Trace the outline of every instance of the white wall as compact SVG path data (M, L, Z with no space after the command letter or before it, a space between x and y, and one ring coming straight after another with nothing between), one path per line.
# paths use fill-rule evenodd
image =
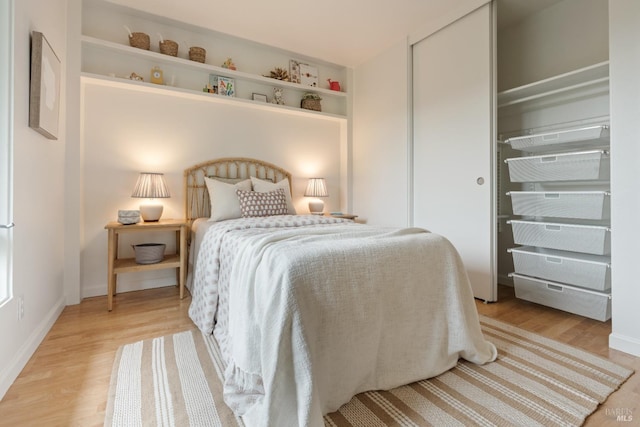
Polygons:
M638 212L640 212L640 197L638 172L640 168L640 146L638 136L638 119L640 115L640 46L640 3L636 0L616 0L609 3L610 39L611 119L611 132L612 242L612 333L610 337L610 347L640 356L640 312L637 305L640 300L640 288L638 281L637 256L639 252L640 232L638 225Z
M299 213L308 213L308 200L302 196L309 176L326 177L330 196L325 201L325 211L340 210L340 175L341 121L312 118L289 114L154 93L133 92L126 84L114 87L86 84L83 89L83 174L82 207L84 218L82 234L84 238L81 261L82 297L106 294L107 272L107 234L103 226L109 221L117 220L117 209L137 209L140 201L130 196L140 171L161 172L165 174L172 197L165 200L164 218L182 218L184 214L183 171L189 166L211 159L223 157L250 157L265 160L289 170L293 175L293 199ZM175 273L170 270L119 275L117 288L124 291L175 284ZM144 241L160 241L168 244L167 251L173 250L175 241L169 234L143 235ZM120 247L131 255L129 236L123 236Z
M14 299L0 309L0 396L2 396L27 362L64 307L63 271L64 257L64 205L65 110L66 10L66 0L15 0L14 133L14 220L13 283ZM30 56L30 34L34 29L43 33L62 62L62 78L59 130L58 141L51 141L28 127ZM18 320L18 301L20 297L24 298L24 319Z
M354 70L355 82L353 124L353 196L352 200L354 213L359 215L359 219L373 225L404 226L408 225L408 189L409 175L408 138L409 110L407 89L408 85L408 46L405 38L381 54Z
M608 0L564 0L535 14L520 22L498 30L498 91L509 89L604 61L608 60L608 29L607 14Z

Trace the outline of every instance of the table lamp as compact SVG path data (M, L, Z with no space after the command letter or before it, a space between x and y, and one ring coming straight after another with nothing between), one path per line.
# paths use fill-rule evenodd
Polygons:
M158 221L162 215L163 207L162 203L154 199L169 198L170 194L162 173L141 172L139 176L131 197L149 199L140 204L140 212L142 219L146 222L151 222Z
M328 197L328 193L326 185L324 178L310 178L304 195L306 197ZM324 202L318 199L314 199L309 202L309 209L311 214L318 215L322 215L324 208Z

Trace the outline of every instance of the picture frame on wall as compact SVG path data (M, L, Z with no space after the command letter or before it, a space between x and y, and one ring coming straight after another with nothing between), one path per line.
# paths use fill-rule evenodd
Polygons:
M42 32L33 31L31 43L31 74L29 108L29 126L49 139L57 140L58 136L60 96L61 62Z

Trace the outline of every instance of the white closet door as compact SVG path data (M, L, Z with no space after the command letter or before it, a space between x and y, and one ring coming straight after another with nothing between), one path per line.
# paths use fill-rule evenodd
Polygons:
M497 300L495 273L494 195L493 184L495 146L494 142L493 47L493 23L491 5L487 4L413 45L413 125L414 129L413 164L414 175L413 190L413 219L415 225L447 237L461 254L472 285L475 297L487 301Z

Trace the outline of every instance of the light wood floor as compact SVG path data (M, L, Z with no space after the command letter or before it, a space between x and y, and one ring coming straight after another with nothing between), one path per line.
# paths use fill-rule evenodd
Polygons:
M116 297L114 309L110 314L106 309L106 297L87 299L78 305L67 307L0 404L0 426L102 426L113 359L118 347L127 343L189 329L193 326L187 315L190 298L179 301L177 288L170 287L122 294ZM476 303L479 313L516 325L522 328L592 352L639 371L640 359L608 348L609 322L604 323L572 315L515 299L511 288L500 287L500 302L492 304ZM586 426L611 426L640 425L640 374L635 374L587 420ZM632 414L632 422L617 422L615 414L621 411Z

